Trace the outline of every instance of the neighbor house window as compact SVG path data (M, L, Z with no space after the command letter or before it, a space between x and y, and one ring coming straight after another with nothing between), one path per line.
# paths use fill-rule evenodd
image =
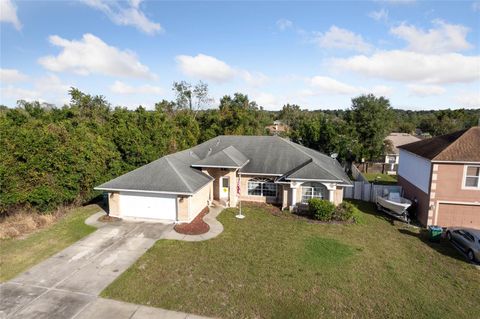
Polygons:
M277 184L276 184L272 182L273 181L252 179L248 181L248 195L257 196L276 197L277 195Z
M324 199L327 198L327 190L326 188L323 184L319 183L306 183L301 186L302 194L302 203L308 203L309 199L314 198Z
M480 166L466 166L466 171L464 185L465 187L474 188L480 188Z

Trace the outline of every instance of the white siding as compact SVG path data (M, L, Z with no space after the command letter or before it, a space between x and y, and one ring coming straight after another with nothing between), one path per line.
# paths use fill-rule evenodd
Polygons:
M418 188L424 192L428 194L429 190L431 163L428 159L426 159L418 156L402 149L400 149L399 164L398 171L398 175L402 177Z
M119 205L120 217L126 217L144 219L155 219L169 221L176 221L176 195L146 193L120 192Z

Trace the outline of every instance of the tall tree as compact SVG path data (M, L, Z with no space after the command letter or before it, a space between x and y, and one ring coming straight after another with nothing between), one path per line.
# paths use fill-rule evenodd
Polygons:
M365 157L370 160L376 159L382 155L384 151L384 139L390 132L393 115L389 100L383 97L376 98L373 94L359 96L352 100L352 108L347 116L350 124L354 127L357 136L362 145L360 153L361 157Z
M194 85L185 81L178 82L174 82L172 90L175 92L176 98L177 107L180 109L188 109L197 112L201 108L213 103L213 99L209 95L208 84L204 82L200 81Z

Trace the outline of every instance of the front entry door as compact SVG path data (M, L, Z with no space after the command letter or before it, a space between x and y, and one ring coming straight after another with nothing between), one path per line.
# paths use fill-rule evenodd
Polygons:
M220 182L220 198L228 199L229 195L229 177L221 177Z

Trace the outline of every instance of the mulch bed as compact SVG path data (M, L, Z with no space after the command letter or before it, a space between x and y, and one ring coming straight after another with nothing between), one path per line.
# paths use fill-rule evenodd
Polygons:
M98 221L103 222L114 222L121 221L121 218L111 216L107 215L104 215L100 217L99 216Z
M210 228L208 224L204 222L203 218L209 211L208 207L202 210L202 211L192 222L188 223L178 224L174 226L175 231L182 234L191 235L198 235L203 234L208 232Z

